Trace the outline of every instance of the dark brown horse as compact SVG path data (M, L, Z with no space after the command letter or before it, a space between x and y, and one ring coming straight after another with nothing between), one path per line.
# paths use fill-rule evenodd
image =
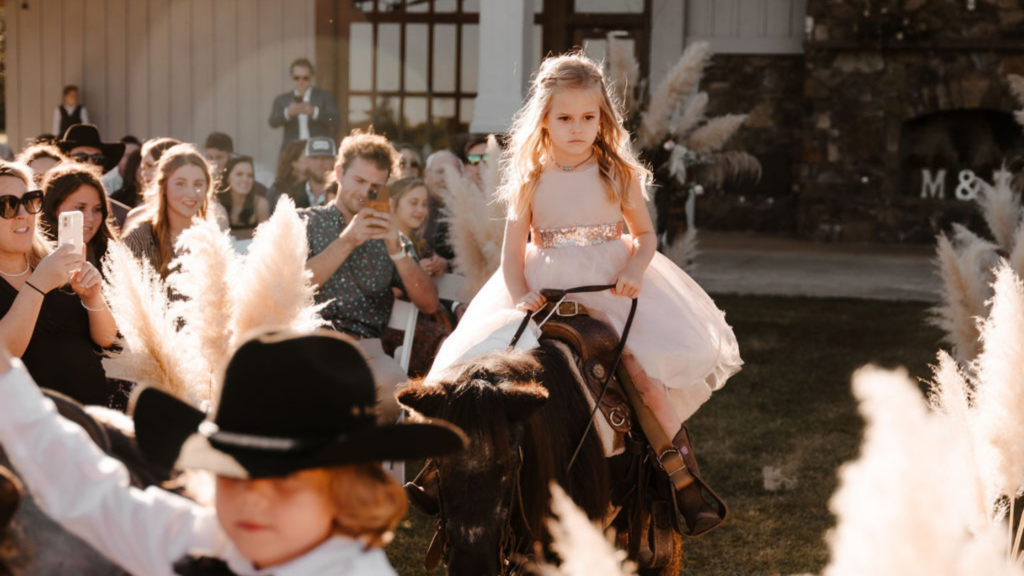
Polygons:
M591 410L576 379L571 352L559 343L542 339L540 349L487 355L450 368L438 386L415 382L397 396L401 404L427 417L445 419L461 427L471 439L468 450L437 460L441 516L439 536L445 538L445 556L451 576L516 574L520 563L534 554L536 542L544 546L551 541L545 522L549 516L549 483L556 480L592 520L600 522L635 493L636 475L631 473L633 458L629 453L608 460L594 430L587 434L571 469L567 466L588 426ZM682 539L676 539L674 561L655 574L678 574Z

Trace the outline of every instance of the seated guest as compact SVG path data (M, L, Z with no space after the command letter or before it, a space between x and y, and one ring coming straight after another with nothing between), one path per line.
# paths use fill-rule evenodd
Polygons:
M290 142L285 145L278 159L276 170L275 179L268 191L267 197L272 213L278 200L285 190L289 190L303 178L305 173L305 157L306 139Z
M181 232L191 226L193 222L206 217L212 188L209 168L205 160L191 144L179 144L164 151L157 166L155 178L151 186L153 199L145 204L144 213L123 236L125 243L137 257L149 262L162 278L166 278L170 271L168 266L174 257L174 246Z
M79 164L64 164L56 168L49 173L43 187L44 197L43 208L40 218L40 227L50 240L55 242L58 237L58 217L61 212L78 211L83 212L83 238L86 248L85 260L102 272L102 261L106 254L108 243L117 237L111 228L109 204L96 170Z
M110 193L121 189L129 178L127 170L127 164L129 156L141 148L141 143L135 136L127 135L120 140L125 146L121 159L116 167L105 174L101 179L105 189Z
M141 183L142 199L131 210L121 226L121 230L126 230L135 226L137 219L142 216L146 208L144 204L150 201L152 189L151 185L156 176L156 169L163 152L172 147L182 143L172 138L165 137L146 140L141 149L141 162L139 170L139 176Z
M422 233L429 211L428 195L424 182L417 178L404 178L389 185L391 210L404 247L410 258L417 262L421 262L421 256L425 253L429 253L430 248L422 238ZM451 332L452 324L441 307L438 312L432 315L418 315L408 374L412 377L426 376L438 349L443 341ZM384 333L383 340L385 351L393 355L396 348L403 343L404 331L387 328ZM398 297L405 297L399 290Z
M120 188L111 194L111 199L121 202L130 208L135 208L141 204L143 200L143 194L144 184L141 177L141 161L142 159L141 150L137 149L132 152L126 154L125 175Z
M454 254L448 239L447 211L444 202L442 193L447 189L446 169L452 169L461 175L463 171L462 163L454 153L446 150L441 150L430 155L427 160L427 164L425 181L430 198L430 212L424 235L427 242L432 248L434 253L432 257L424 259L423 265L431 276L437 276L446 273L450 269Z
M253 229L269 217L269 205L266 199L254 193L254 166L252 158L247 156L238 156L228 160L218 187L218 200L228 213L232 235L242 238L251 237Z
M304 153L305 178L283 192L292 198L297 208L305 208L325 205L327 190L327 178L334 166L337 149L334 140L329 137L313 137L307 140Z
M69 244L51 251L37 225L37 216L43 209L43 192L29 189L31 179L27 171L19 165L0 161L0 345L22 360L39 385L57 390L83 403L105 405L109 396L100 354L101 348L111 346L115 340L118 329L101 293L102 279L98 270Z
M34 185L40 186L47 172L51 169L59 164L66 159L56 146L48 144L35 144L25 149L17 158L17 162L28 166L32 170Z
M411 144L402 144L396 147L401 156L399 167L400 170L397 176L398 179L414 178L418 178L422 179L424 175L424 163L418 149Z
M486 153L487 149L487 135L477 135L470 138L467 142L464 148L465 166L465 174L479 189L483 190L482 170L486 168L489 159Z
M118 166L125 149L125 144L121 142L108 143L103 142L97 127L90 124L77 124L69 127L57 145L61 152L76 162L90 164L101 167L103 175Z
M228 161L234 154L233 139L228 135L221 132L212 132L206 137L204 148L204 154L211 168L211 174L215 180L219 180L226 166Z
M394 359L386 355L381 344L381 337L390 317L394 300L393 287L401 288L422 313L433 314L438 306L437 290L428 276L403 248L393 214L366 208L367 195L372 187L385 185L399 156L384 136L355 131L343 140L334 170L339 186L336 198L330 205L299 211L305 220L310 253L307 265L313 274L312 283L318 286L316 301L327 305L320 313L338 331L360 338L358 344L366 355L379 387L378 399L383 404L378 414L382 421L394 421L399 413L393 389L408 378Z

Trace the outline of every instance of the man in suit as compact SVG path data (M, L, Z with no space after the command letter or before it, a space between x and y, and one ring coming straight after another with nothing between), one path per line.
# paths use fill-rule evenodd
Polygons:
M275 98L269 120L270 126L274 128L284 126L282 149L290 142L301 139L307 140L314 136L324 136L335 139L340 125L340 112L334 96L329 92L313 86L314 70L312 63L307 58L299 58L293 62L290 68L294 89Z

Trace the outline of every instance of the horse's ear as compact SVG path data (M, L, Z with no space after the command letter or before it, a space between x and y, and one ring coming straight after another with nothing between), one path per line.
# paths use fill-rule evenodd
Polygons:
M432 386L424 384L422 380L415 380L406 388L397 393L396 397L400 405L415 411L425 416L433 418L440 416L447 400L447 390L442 386Z
M547 401L549 393L545 387L535 383L519 384L502 386L506 399L506 410L510 421L515 422L525 420L529 417Z

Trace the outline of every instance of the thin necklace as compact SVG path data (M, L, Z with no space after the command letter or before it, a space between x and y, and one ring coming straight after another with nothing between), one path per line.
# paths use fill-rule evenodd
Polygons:
M0 274L10 277L19 277L24 275L29 272L30 266L26 261L26 268L22 272L18 273L8 273L0 270Z
M592 148L589 156L582 161L574 165L570 166L565 166L561 165L556 162L556 166L565 172L571 172L580 166L588 161L593 157L594 153L594 149Z

